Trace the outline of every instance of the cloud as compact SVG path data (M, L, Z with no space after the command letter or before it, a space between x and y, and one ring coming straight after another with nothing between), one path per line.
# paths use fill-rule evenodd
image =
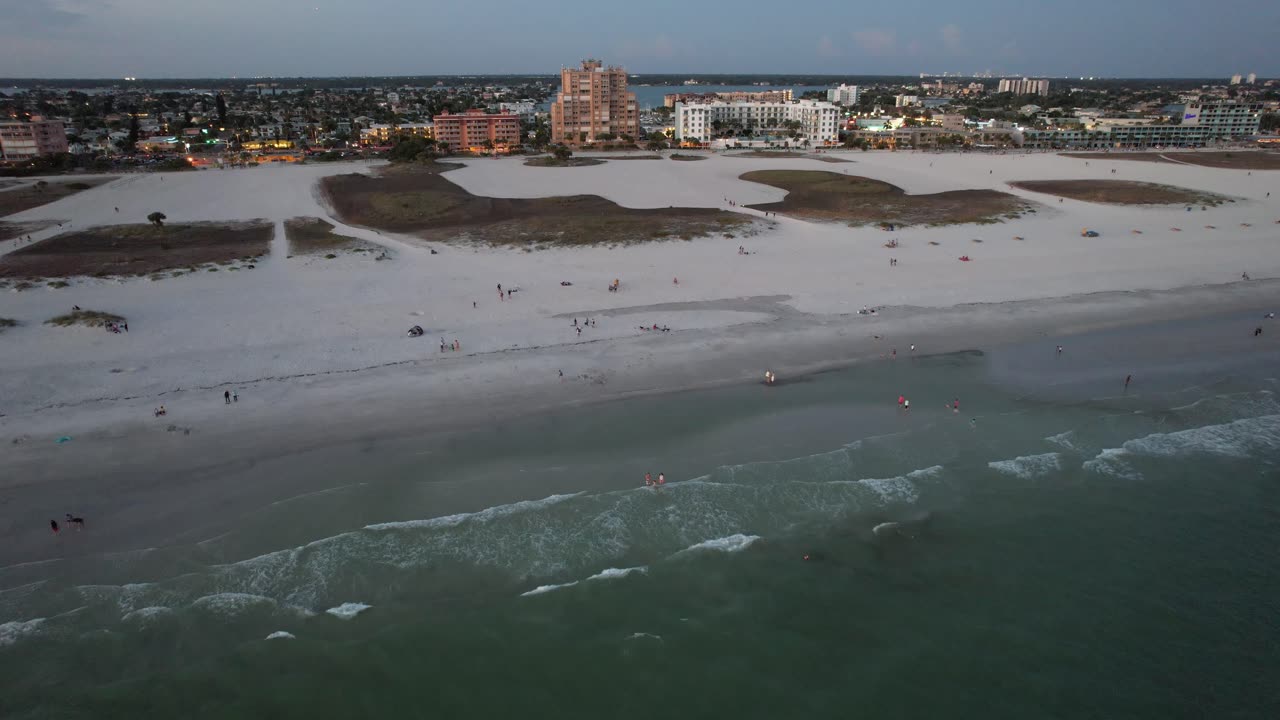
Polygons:
M853 41L863 52L873 55L886 55L892 53L896 47L896 35L894 31L881 29L866 29L852 32Z
M37 32L59 30L77 25L86 19L84 14L62 2L55 0L8 0L0 4L0 10L9 29L21 30L25 32Z
M834 58L842 55L840 48L836 46L831 37L827 35L823 35L819 40L816 50L818 56L826 58Z
M949 24L942 27L940 31L943 47L947 50L954 53L964 51L962 40L962 30L957 26L953 24Z
M664 34L660 34L654 41L653 46L653 53L656 58L664 59L673 57L677 52L675 47L670 38Z

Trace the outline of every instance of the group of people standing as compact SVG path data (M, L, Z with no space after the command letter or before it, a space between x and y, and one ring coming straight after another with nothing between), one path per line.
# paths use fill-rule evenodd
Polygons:
M645 485L648 487L653 487L665 485L665 474L660 472L656 480L655 481L650 473L645 473Z

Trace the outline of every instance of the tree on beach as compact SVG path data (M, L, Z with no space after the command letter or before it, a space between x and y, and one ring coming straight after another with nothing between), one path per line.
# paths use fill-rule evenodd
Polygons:
M146 219L157 227L163 227L163 221L168 218L166 215L160 212L151 212Z

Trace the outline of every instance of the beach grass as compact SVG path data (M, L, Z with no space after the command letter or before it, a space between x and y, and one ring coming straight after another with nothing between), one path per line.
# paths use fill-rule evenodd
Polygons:
M565 159L561 159L552 155L536 157L527 159L524 164L533 167L583 167L603 164L606 160L602 158L572 157ZM624 158L627 159L636 159L634 158Z
M17 320L10 318L0 317L0 333L7 329L15 327L20 324Z
M1008 193L990 190L969 190L917 195L906 194L901 188L878 180L825 171L799 170L764 170L742 173L741 179L784 189L789 192L782 201L748 206L756 210L781 213L807 219L846 222L854 226L885 223L900 225L947 225L997 222L1033 209L1032 204Z
M16 187L0 193L0 217L21 212L50 203L106 183L116 179L115 177L106 177L68 181L49 181L42 185L35 182L29 183L22 187Z
M1081 201L1119 205L1202 205L1215 206L1227 201L1227 197L1206 192L1155 183L1107 179L1080 179L1075 180L1019 181L1008 183L1013 187L1034 192L1049 194Z
M689 239L735 230L747 234L761 222L739 214L706 208L625 208L594 194L521 199L475 196L441 175L456 166L436 163L372 175L354 174L325 177L321 188L342 222L393 232L412 233L429 240L473 242L497 246L540 247L562 246L625 245L656 240Z
M228 263L244 257L259 256L268 252L273 226L263 221L248 221L240 223L200 223L167 225L160 227L148 224L103 226L63 234L19 248L0 258L0 277L45 278L132 276L148 275L161 271L210 263Z
M75 311L46 320L45 324L63 327L78 325L90 327L103 327L110 323L119 323L124 322L126 318L112 313L88 310L75 310Z
M1212 168L1258 170L1280 170L1280 153L1260 150L1242 151L1198 152L1123 152L1063 153L1064 156L1085 159L1187 164Z
M296 217L285 220L284 226L291 254L306 255L323 253L328 257L336 257L335 252L342 251L361 251L378 248L374 244L353 237L336 233L332 224L320 218L314 217Z

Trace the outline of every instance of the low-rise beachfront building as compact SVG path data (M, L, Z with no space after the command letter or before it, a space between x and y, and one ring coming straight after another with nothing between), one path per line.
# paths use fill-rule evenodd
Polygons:
M1190 104L1184 110L1180 124L1148 119L1118 119L1098 118L1081 129L1023 130L1023 147L1042 149L1073 148L1098 149L1136 149L1158 147L1200 147L1226 141L1239 141L1255 136L1259 130L1263 108L1262 103L1215 102Z
M490 114L478 109L472 109L460 114L441 114L434 117L435 137L438 144L446 146L449 151L479 153L492 151L506 152L522 143L519 116L512 114Z
M393 138L401 136L412 136L430 139L434 137L434 123L427 123L374 124L360 130L360 143L366 145L382 145L390 142Z
M836 144L838 140L840 109L831 103L807 100L789 103L757 102L721 102L690 104L678 103L675 109L676 138L682 141L707 142L714 137L718 128L739 128L752 132L798 133L800 139L819 146Z
M29 160L40 156L68 152L68 144L63 122L59 120L33 116L30 121L0 122L0 157L7 161L20 161Z
M176 136L158 136L140 139L136 142L135 147L138 151L147 153L168 152L178 152L185 151L184 144Z
M498 112L502 114L510 114L518 116L523 121L530 121L534 119L537 111L537 107L535 103L531 101L520 101L516 102L500 102L498 105Z

